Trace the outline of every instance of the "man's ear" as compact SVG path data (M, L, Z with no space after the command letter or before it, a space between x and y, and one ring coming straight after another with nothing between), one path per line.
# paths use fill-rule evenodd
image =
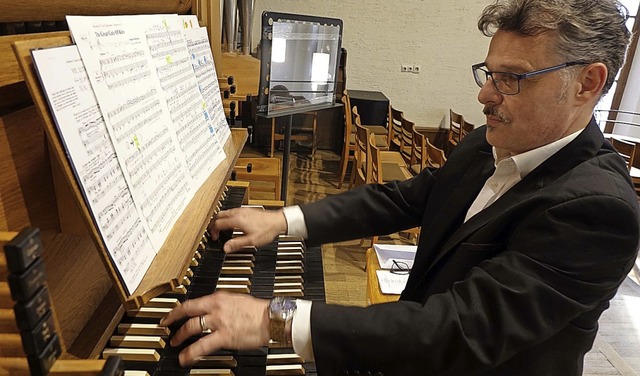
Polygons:
M580 102L587 102L593 100L593 99L598 100L603 88L606 83L608 72L606 65L602 63L592 63L582 69L577 79L579 84L577 93L576 94L576 99Z

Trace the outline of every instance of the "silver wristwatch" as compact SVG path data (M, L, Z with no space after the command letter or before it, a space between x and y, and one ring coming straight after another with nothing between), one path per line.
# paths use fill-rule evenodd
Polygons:
M291 321L295 312L297 307L295 299L284 297L275 297L270 301L269 308L269 331L271 340L283 344L290 344L289 338L286 334L285 330L287 323Z

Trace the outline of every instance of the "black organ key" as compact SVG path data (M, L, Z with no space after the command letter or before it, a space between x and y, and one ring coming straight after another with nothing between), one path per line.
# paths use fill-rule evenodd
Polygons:
M21 331L21 338L24 351L28 355L37 355L43 352L47 345L55 334L55 326L52 314L51 314L50 310L36 327L31 330L27 330Z
M40 232L38 228L31 228L29 227L24 229L14 238L10 242L5 244L4 248L8 270L17 274L22 272L41 255L43 247L40 236Z
M14 301L24 301L28 299L38 291L38 289L46 283L46 276L43 259L38 259L30 265L27 269L20 274L10 274L8 277L9 286L11 290L11 294Z
M17 325L20 330L31 330L41 321L51 308L49 294L48 290L46 286L42 286L30 300L17 302L14 306L15 317Z
M46 375L49 371L54 362L60 357L61 353L61 348L58 336L54 335L48 344L40 354L27 357L27 361L32 375Z

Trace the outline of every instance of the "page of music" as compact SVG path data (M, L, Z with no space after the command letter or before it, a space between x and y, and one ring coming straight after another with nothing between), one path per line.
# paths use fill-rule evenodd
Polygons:
M75 45L33 51L32 56L59 132L91 213L115 267L129 292L135 291L155 255L164 243L171 229L196 191L225 157L223 146L230 134L220 97L217 76L205 29L197 27L192 18L176 15L142 15L97 17L69 16L67 20Z

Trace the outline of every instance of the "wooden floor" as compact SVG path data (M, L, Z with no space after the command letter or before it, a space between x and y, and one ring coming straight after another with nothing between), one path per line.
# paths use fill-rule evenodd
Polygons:
M617 295L611 302L611 307L601 316L599 333L593 348L586 356L583 375L640 375L640 286L637 282L640 278L640 262L638 266L623 283ZM365 252L370 242L360 245L360 240L323 246L326 298L328 303L362 306L366 305L366 275L364 270ZM348 183L344 184L342 190L337 190L339 157L333 152L318 150L313 161L306 152L292 154L290 162L287 205L300 204L313 201L346 190ZM242 156L265 156L263 151L246 148ZM404 241L401 237L396 241Z

